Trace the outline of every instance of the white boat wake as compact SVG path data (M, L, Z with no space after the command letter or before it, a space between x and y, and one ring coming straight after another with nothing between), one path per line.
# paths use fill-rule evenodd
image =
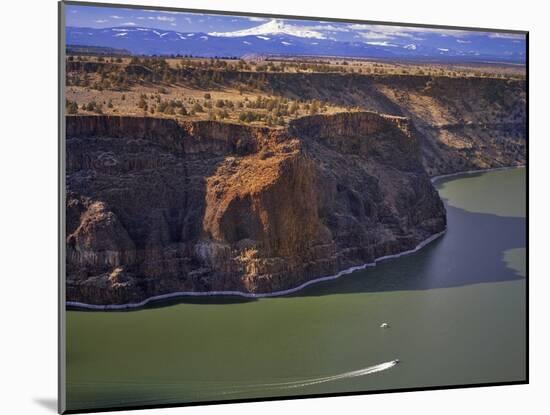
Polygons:
M71 388L94 388L108 384L110 389L120 387L125 390L145 387L149 391L154 391L159 394L167 394L168 398L166 396L153 399L145 399L127 400L125 404L143 405L148 404L174 402L181 402L180 393L184 391L203 399L219 399L221 395L231 399L233 395L250 397L257 396L269 396L265 393L281 393L295 389L341 380L361 377L390 369L399 363L398 359L352 371L345 372L337 375L309 378L299 380L268 383L248 383L233 382L231 386L227 385L227 381L194 381L192 386L187 382L183 383L177 382L148 383L140 382L122 382L118 381L84 382L71 383ZM105 406L110 406L113 402L109 400L104 402ZM93 403L98 404L98 399L94 398Z
M295 381L258 384L251 385L237 390L226 391L222 394L234 394L256 390L258 391L268 389L287 389L298 388L336 381L346 379L355 378L383 371L390 369L399 363L398 359L368 367L331 376L319 377Z

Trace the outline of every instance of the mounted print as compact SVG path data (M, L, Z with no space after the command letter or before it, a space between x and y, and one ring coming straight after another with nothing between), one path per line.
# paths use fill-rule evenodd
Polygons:
M527 383L527 119L528 32L197 10L60 2L60 413L233 402Z

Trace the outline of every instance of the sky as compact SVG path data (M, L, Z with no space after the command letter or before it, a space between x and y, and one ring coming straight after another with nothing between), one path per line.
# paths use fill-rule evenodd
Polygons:
M199 32L240 30L252 27L269 20L255 17L240 17L164 11L83 6L72 6L67 6L66 21L67 26L81 27L104 28L123 26L136 26L167 30L172 30L184 32Z
M136 26L185 32L227 32L248 29L269 22L270 18L232 16L196 13L116 8L81 6L68 6L67 7L66 26L101 28L124 26ZM460 31L441 29L433 29L379 25L341 23L305 20L284 19L284 22L294 26L331 32L336 37L341 37L343 32L356 39L387 41L404 37L412 39L418 38L420 33L431 32L454 37L458 39L475 34L485 34L481 32ZM494 33L486 33L490 37L503 37L520 40L524 38L522 34Z
M180 32L199 32L214 36L238 37L248 35L259 35L276 32L313 40L318 39L348 42L357 42L367 45L389 48L403 48L413 51L426 44L443 54L452 49L458 49L461 53L473 55L477 53L486 54L525 56L525 38L524 34L510 33L483 32L368 24L339 23L323 21L265 18L152 10L68 5L66 9L66 25L72 27L87 28L140 27Z

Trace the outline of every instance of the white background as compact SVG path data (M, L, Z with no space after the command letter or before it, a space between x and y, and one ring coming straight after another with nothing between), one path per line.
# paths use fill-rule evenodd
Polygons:
M0 18L1 43L0 86L1 125L0 134L0 259L1 320L0 363L1 388L0 412L7 414L54 414L56 402L57 364L57 246L57 5L55 0L13 0L2 2ZM530 385L441 391L391 394L171 409L139 412L145 414L249 414L312 413L331 413L344 410L348 413L466 414L489 413L510 414L547 412L549 387L549 336L548 307L550 292L550 278L546 258L546 235L550 234L548 219L548 166L545 159L550 158L547 109L549 67L549 15L542 2L461 0L452 2L413 0L374 1L342 0L323 2L319 0L281 0L265 2L246 0L175 0L169 1L117 0L121 3L302 15L529 30L530 34L530 273L530 340Z

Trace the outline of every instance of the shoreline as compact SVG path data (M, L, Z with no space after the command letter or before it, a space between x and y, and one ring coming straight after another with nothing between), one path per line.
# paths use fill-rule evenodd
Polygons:
M445 174L431 177L430 180L433 183L441 179L465 175L464 176L475 174L478 173L482 173L494 171L500 171L513 169L524 168L527 166L525 165L518 165L516 166L500 167L483 169L471 170L460 172Z
M305 282L295 287L283 290L265 293L252 293L240 291L180 291L148 297L142 301L134 303L101 305L70 301L65 302L66 307L74 307L75 311L82 310L96 310L100 311L119 310L128 310L141 308L152 302L181 297L203 297L222 296L248 298L254 299L276 297L292 294L312 285L321 282L334 280L357 271L376 266L378 262L396 258L414 253L426 246L446 233L447 229L446 229L427 238L412 249L394 254L384 256L376 258L373 262L363 264L345 269L333 275L313 279ZM506 170L527 167L524 165L514 166L472 170L441 175L430 178L431 182L434 183L441 179L459 176L465 176L473 174L494 171Z
M376 266L378 262L396 258L414 253L418 251L445 234L448 229L445 229L438 233L434 234L422 241L412 249L394 254L378 257L372 262L348 268L330 276L321 277L307 281L294 288L266 293L251 293L239 291L205 291L201 292L193 291L182 291L170 293L149 297L140 302L133 303L100 305L83 303L72 301L66 301L66 307L73 307L77 310L101 310L105 311L112 310L121 310L138 309L152 302L180 297L236 296L246 298L262 298L277 297L295 293L311 285L321 282L334 280L357 271Z

